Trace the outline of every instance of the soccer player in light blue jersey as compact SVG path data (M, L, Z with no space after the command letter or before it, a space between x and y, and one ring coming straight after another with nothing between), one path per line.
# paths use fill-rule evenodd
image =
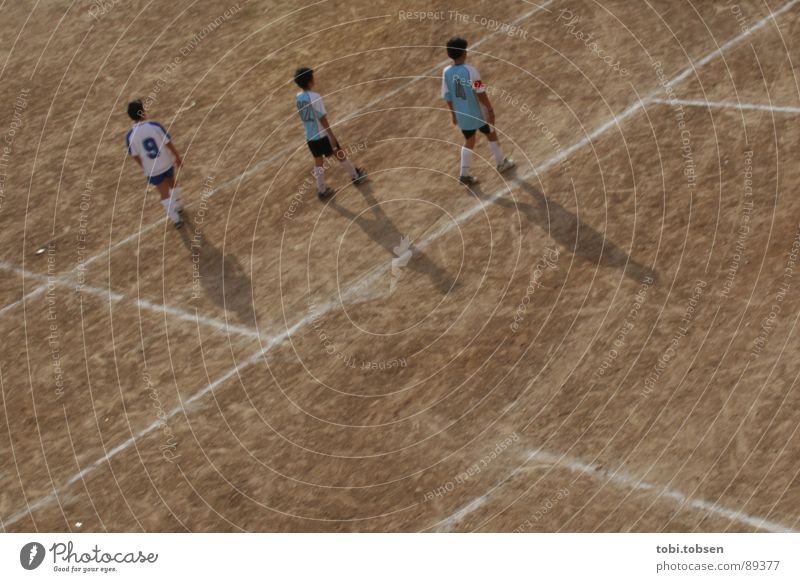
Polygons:
M335 155L345 169L350 175L353 183L357 184L366 179L367 174L365 170L355 167L347 157L345 151L341 149L327 119L327 114L321 95L313 90L315 83L312 69L307 68L296 69L294 78L296 83L301 89L296 98L296 106L304 126L307 143L315 161L314 174L320 199L324 200L330 197L335 193L334 189L327 186L324 179L324 158Z
M458 125L465 138L465 143L461 150L461 161L460 182L466 185L475 184L479 181L470 174L470 170L476 138L475 133L479 131L487 136L499 172L504 172L516 166L514 161L505 157L499 143L497 135L492 126L495 121L494 111L486 93L486 89L476 68L466 63L468 42L464 39L457 36L448 41L446 47L448 55L454 62L443 70L442 96L451 112L453 124Z

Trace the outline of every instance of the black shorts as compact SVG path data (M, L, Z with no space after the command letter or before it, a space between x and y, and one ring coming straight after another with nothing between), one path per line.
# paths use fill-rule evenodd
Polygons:
M475 129L469 130L462 130L462 133L466 139L468 139L475 135L476 131L479 131L484 134L491 134L492 130L489 124L485 124L476 130Z
M329 157L335 154L332 146L328 137L327 136L320 139L308 141L307 144L312 154L315 158L324 156Z

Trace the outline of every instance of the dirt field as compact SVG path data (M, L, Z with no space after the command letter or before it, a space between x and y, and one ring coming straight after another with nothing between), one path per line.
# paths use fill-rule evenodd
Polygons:
M5 531L790 531L800 530L800 393L797 389L800 304L800 130L798 0L690 1L452 2L326 1L310 4L267 2L24 1L0 4L0 157L0 524ZM501 177L482 137L473 171L482 182L471 192L457 181L461 138L439 96L446 39L465 35L495 107L502 144L519 168ZM165 124L186 160L180 175L189 220L181 232L166 223L157 195L125 152L126 102L145 98L151 117ZM371 173L369 183L353 187L339 167L326 174L339 193L328 203L318 201L294 100L293 69L311 66L342 145Z

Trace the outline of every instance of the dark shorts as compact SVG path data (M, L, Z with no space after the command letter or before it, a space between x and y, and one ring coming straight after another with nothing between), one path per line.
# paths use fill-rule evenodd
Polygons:
M475 135L476 131L479 131L484 134L491 134L492 130L489 124L485 124L476 130L475 129L469 130L463 130L462 128L462 133L466 139L468 139Z
M332 146L328 137L327 136L321 139L307 141L307 144L312 154L315 158L324 156L329 157L335 154Z
M150 176L148 179L149 183L156 186L165 180L174 176L174 167L172 167L164 173L154 176Z

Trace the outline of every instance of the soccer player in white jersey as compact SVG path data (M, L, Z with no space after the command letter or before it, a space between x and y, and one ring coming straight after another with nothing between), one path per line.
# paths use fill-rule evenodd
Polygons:
M499 144L498 137L492 126L495 122L494 111L479 73L475 67L466 63L468 42L464 39L456 36L448 41L446 47L448 55L454 62L443 70L442 96L451 112L453 124L458 125L465 139L465 143L461 150L461 161L460 182L466 185L476 184L478 180L471 175L470 171L477 130L487 136L499 172L504 172L516 166L513 160L506 158Z
M335 190L326 185L324 177L325 169L324 158L335 155L350 176L353 183L357 184L363 181L367 175L366 171L353 165L341 148L328 121L326 112L321 95L313 90L315 83L312 69L303 67L296 70L294 80L301 90L296 96L296 107L304 126L307 143L316 163L313 172L315 177L319 199L325 200L334 194Z
M128 104L128 115L134 122L126 137L128 152L142 168L150 184L154 185L159 191L162 204L169 218L178 229L183 226L181 215L183 211L180 189L175 180L175 168L180 168L182 160L169 135L162 125L155 121L148 121L142 102L137 100Z

